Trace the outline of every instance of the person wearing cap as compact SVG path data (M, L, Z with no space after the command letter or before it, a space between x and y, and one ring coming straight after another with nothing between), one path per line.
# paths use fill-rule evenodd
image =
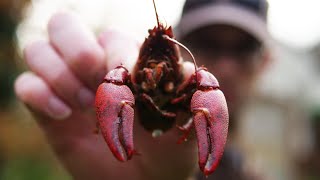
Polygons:
M258 179L262 178L262 174L252 169L244 169L245 160L240 152L232 143L237 135L237 127L239 123L238 115L241 109L251 96L256 79L260 76L270 61L270 47L272 41L267 26L267 17L268 3L264 0L186 0L180 21L175 29L175 34L178 40L188 47L193 53L198 64L203 64L213 73L220 83L220 88L224 93L227 101L230 117L228 141L223 158L215 173L207 179ZM198 179L205 179L200 173Z
M92 132L96 129L96 117L93 111L94 93L100 81L109 69L119 64L119 60L128 60L122 63L130 68L131 62L139 53L139 44L134 40L119 32L108 30L96 38L93 33L71 14L67 13L58 13L51 18L48 24L48 39L31 43L24 49L24 58L30 70L21 74L15 81L15 91L18 98L25 103L34 116L56 155L66 169L74 179L130 179L134 180L153 179L179 179L196 178L197 164L197 151L195 139L191 139L187 142L180 145L175 144L181 133L178 129L173 128L155 140L136 122L134 136L136 146L142 155L124 163L118 162L111 153L102 137ZM235 0L229 1L207 0L187 0L185 4L183 14L180 22L176 29L177 38L188 46L193 52L199 64L205 64L218 79L227 99L231 117L231 134L234 131L236 112L241 104L249 94L254 80L262 70L268 56L266 47L269 39L266 29L266 6L265 1L251 0ZM220 166L241 163L241 156L236 156L227 149L226 155ZM228 174L233 171L232 168L223 168L209 178L221 175L222 179L228 179Z
M267 26L267 11L268 5L265 0L187 0L184 6L182 16L175 30L176 38L188 47L193 53L198 61L206 66L212 71L219 81L222 89L226 96L231 113L231 120L234 112L236 112L240 104L251 94L250 90L254 81L264 69L270 58L269 53L269 49L271 42L271 38Z

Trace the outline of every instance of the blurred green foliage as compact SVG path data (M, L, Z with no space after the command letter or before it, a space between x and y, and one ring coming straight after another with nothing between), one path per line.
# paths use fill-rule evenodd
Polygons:
M15 36L15 30L18 22L19 21L8 14L5 14L5 12L1 12L0 15L0 108L2 109L6 108L12 99L14 95L13 90L13 83L17 73L18 73L18 68L15 64L17 56L15 52L15 40L14 42Z
M53 166L49 162L44 160L40 160L34 157L20 157L22 158L17 158L8 162L7 163L2 171L2 174L0 178L2 180L69 180L72 179L60 170L54 169L53 170Z
M14 80L17 75L18 74L13 71L13 68L7 66L2 63L0 65L0 91L1 89L0 96L0 107L2 110L6 108L10 103L12 100L14 96L13 84ZM12 73L7 73L10 72Z

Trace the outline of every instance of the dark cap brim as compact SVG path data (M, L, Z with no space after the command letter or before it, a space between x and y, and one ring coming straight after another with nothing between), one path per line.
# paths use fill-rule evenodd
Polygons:
M225 3L227 4L222 4L209 6L205 6L191 11L182 16L180 21L175 30L175 35L178 40L197 29L210 25L221 24L230 25L241 29L250 34L263 44L266 47L270 47L272 42L270 34L267 27L266 21L249 10L243 7Z

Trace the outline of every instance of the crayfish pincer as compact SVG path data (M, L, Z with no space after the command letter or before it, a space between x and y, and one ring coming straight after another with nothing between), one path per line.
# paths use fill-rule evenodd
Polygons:
M158 25L149 31L149 35L145 40L141 47L137 62L132 72L129 72L122 64L110 71L105 77L104 81L98 88L95 102L97 117L102 134L111 151L119 161L127 161L136 153L133 141L133 129L134 113L138 114L142 125L147 130L153 132L161 130L163 132L173 127L176 117L177 111L184 111L189 112L190 116L184 121L186 122L183 126L179 127L184 134L179 140L180 144L185 139L194 126L196 134L198 147L199 168L203 171L205 175L211 174L216 168L222 156L227 137L229 118L227 104L224 95L220 90L218 80L204 67L198 68L194 58L189 50L183 45L174 39L171 27L165 27L159 22L156 9L155 8ZM185 78L182 69L182 59L180 54L179 45L188 51L192 57L196 71L189 78Z

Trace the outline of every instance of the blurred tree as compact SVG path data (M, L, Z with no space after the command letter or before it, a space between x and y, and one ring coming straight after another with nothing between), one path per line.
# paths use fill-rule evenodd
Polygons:
M13 96L13 85L12 87L13 82L18 70L16 64L18 56L16 55L15 46L15 31L18 24L23 14L23 9L30 0L14 0L16 1L8 0L1 0L0 3L0 110L3 111L8 105Z

